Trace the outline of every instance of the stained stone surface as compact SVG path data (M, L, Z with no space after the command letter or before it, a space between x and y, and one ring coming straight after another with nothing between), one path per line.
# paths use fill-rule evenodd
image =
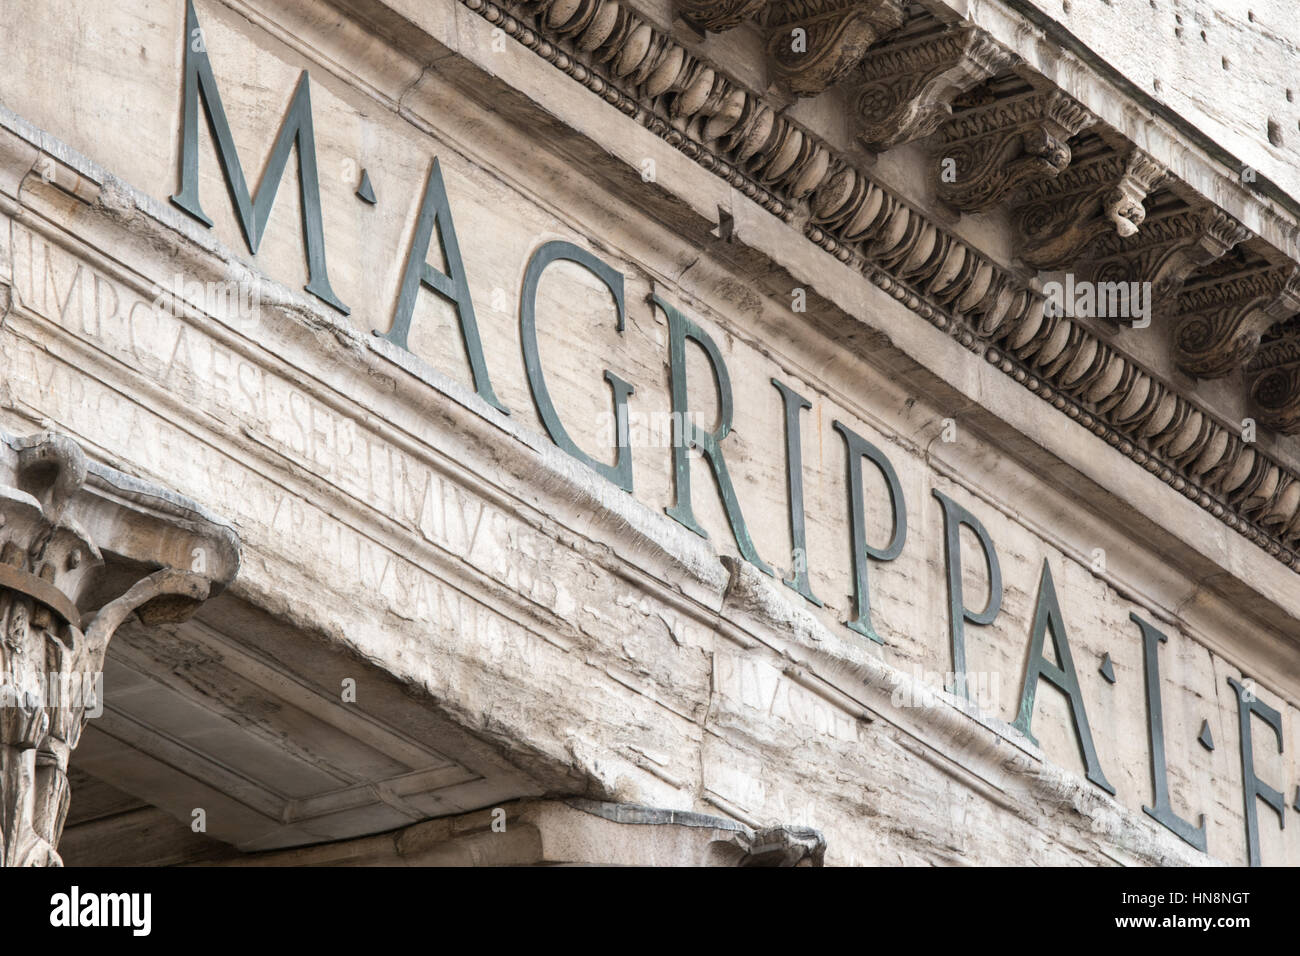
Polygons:
M1296 572L826 250L458 2L196 2L204 39L248 182L258 183L301 71L308 70L329 278L348 316L307 295L296 162L289 163L257 255L249 254L205 122L199 122L200 191L210 230L167 202L177 189L185 4L124 3L88 16L76 0L18 1L0 47L0 274L0 426L17 433L47 421L112 466L177 490L234 524L244 558L227 600L161 637L133 623L112 661L125 692L84 757L88 775L183 822L205 805L208 835L249 852L359 837L543 794L709 815L747 828L811 828L825 838L825 863L1242 864L1247 862L1236 704L1226 679L1253 678L1260 699L1280 712L1286 750L1255 720L1255 773L1287 794L1295 789L1300 593ZM721 447L754 547L774 577L742 561L707 462L690 455L692 502L706 539L664 514L675 502L667 318L652 293L683 311L712 339L727 369L735 415ZM538 286L539 355L557 414L580 449L610 463L613 410L605 368L632 384L633 493L622 492L549 441L530 392L520 339L519 295L530 254L551 239L575 243L623 274L627 324L620 334L610 290L571 261L550 266ZM477 397L454 308L425 288L415 307L408 353L372 334L391 325L427 176L438 158L493 387L508 417ZM900 556L868 566L875 644L845 626L855 615L846 456L837 420L883 451L898 474L909 530ZM943 518L937 491L976 514L995 543L1004 589L996 621L964 626L974 705L953 696ZM1015 729L1044 562L1050 570L1098 757L1115 797L1086 780L1067 697L1041 682L1029 738ZM1204 813L1209 855L1200 854L1142 812L1153 801L1141 636L1133 612L1168 635L1159 652L1168 779L1175 812L1195 823ZM782 403L774 377L810 401L801 418L806 554L792 553ZM694 421L712 430L721 404L706 352L690 344L684 361ZM1234 117L1169 95L1168 103L1264 164L1275 160ZM879 548L891 533L889 499L880 471L863 462L866 541ZM1300 829L1259 808L1263 862L1300 864ZM975 536L961 531L965 606L982 609L990 586ZM707 41L735 64L751 63L752 30ZM804 561L818 607L780 582ZM167 755L202 783L191 793L155 766ZM906 150L879 165L904 183L916 156ZM960 229L1008 244L997 216ZM205 858L212 848L186 842L169 859ZM701 862L708 853L683 836L680 862ZM348 678L373 691L351 703L339 691ZM712 237L722 210L735 220L730 241ZM356 198L364 168L378 203ZM1196 745L1205 720L1218 749ZM232 282L238 303L211 300ZM431 266L450 268L434 242ZM1097 668L1108 653L1114 684Z
M1273 179L1292 197L1300 193L1300 180L1295 161L1300 140L1300 86L1295 79L1296 52L1300 37L1294 7L1286 0L1117 0L1062 4L1053 0L1027 0L1048 22L1061 26L1147 94L1205 134L1210 140Z

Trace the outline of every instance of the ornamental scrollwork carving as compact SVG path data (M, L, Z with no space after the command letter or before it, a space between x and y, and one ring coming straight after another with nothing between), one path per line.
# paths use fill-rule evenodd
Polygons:
M935 151L935 175L940 199L963 212L981 212L1004 200L1017 186L1046 178L1054 178L1069 166L1072 155L1068 140L1096 122L1096 117L1066 94L1056 90L1045 92L1034 91L985 104L955 114L941 129L941 140Z
M1282 266L1259 269L1246 273L1230 273L1224 278L1199 283L1186 290L1180 299L1180 309L1174 335L1176 360L1180 368L1190 374L1207 378L1221 377L1247 364L1258 350L1262 334L1278 322L1300 311L1300 266Z
M798 96L811 96L823 92L856 66L874 43L903 25L905 18L905 4L900 0L776 0L767 11L768 51L774 73Z
M1300 431L1300 365L1292 364L1284 366L1266 369L1254 379L1251 390L1251 399L1257 409L1260 423L1282 434L1293 435Z
M952 115L953 98L981 82L1010 68L1017 58L978 28L966 26L938 33L881 45L869 52L852 74L858 137L865 147L878 152L931 135Z
M1097 239L1110 232L1122 238L1135 235L1146 218L1144 199L1165 181L1169 171L1137 148L1131 148L1121 153L1104 152L1081 162L1077 161L1054 179L1031 182L1025 187L1027 201L1016 210L1015 223L1022 260L1037 269L1056 270L1071 267Z
M1261 424L1282 434L1290 435L1300 433L1300 316L1296 316L1269 331L1248 367L1251 378L1251 400L1258 419Z
M1153 308L1159 311L1171 311L1190 276L1219 260L1254 234L1230 216L1207 203L1188 206L1146 217L1140 232L1130 237L1107 233L1099 237L1089 252L1092 262L1087 272L1094 281L1151 281Z

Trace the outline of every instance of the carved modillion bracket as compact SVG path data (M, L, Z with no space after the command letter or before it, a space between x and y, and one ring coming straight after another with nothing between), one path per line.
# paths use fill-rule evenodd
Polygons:
M769 8L766 18L769 56L775 75L784 81L797 96L812 96L826 90L859 63L872 45L886 35L902 26L905 19L903 0L777 0Z
M1131 148L1121 153L1107 153L1073 165L1053 179L1032 182L1026 186L1027 202L1016 211L1015 224L1020 244L1020 259L1039 270L1069 269L1097 239L1109 232L1123 238L1135 235L1145 219L1144 199L1165 181L1169 171L1139 149Z
M1207 378L1221 377L1245 365L1256 355L1263 333L1277 323L1300 311L1300 267L1289 265L1231 274L1224 278L1199 284L1185 292L1180 299L1180 311L1174 335L1176 362L1181 369L1190 374Z
M965 26L936 34L880 45L869 52L854 73L855 110L859 140L869 149L878 152L928 136L952 115L953 98L982 82L1009 69L1019 59L978 28Z
M1055 177L1068 167L1072 158L1068 140L1096 122L1095 116L1066 94L1056 90L1046 92L1032 91L959 112L943 125L940 142L935 149L935 175L940 199L963 212L981 212L1004 200L1017 187L1036 180Z
M676 9L683 19L701 29L713 32L722 32L733 28L748 19L760 13L768 4L768 0L676 0Z
M1300 433L1300 330L1290 329L1279 338L1260 349L1250 367L1253 374L1251 386L1251 399L1259 421L1266 427L1288 435Z
M1146 219L1139 234L1126 238L1113 234L1100 237L1090 251L1093 261L1085 272L1092 281L1148 281L1152 283L1153 310L1172 312L1185 284L1191 276L1227 255L1234 248L1252 237L1253 233L1227 214L1205 202L1198 202L1192 207Z

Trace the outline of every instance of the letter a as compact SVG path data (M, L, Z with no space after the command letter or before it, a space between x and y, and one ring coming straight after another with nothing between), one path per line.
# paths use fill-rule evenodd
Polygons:
M1030 728L1039 676L1045 678L1068 696L1070 701L1076 738L1087 768L1086 778L1112 795L1116 793L1105 777L1095 751L1065 628L1048 563L1045 558L1040 581L1040 590L1032 631L1028 665L1019 714L1013 725L1036 744ZM1049 627L1060 666L1053 664L1043 656L1044 638Z
M408 258L393 324L388 333L374 332L404 350L408 351L408 335L419 289L423 285L443 296L455 306L477 393L486 402L503 413L510 414L496 396L490 382L472 302L439 163L435 157L428 179ZM426 261L435 228L445 257L448 273L442 274Z

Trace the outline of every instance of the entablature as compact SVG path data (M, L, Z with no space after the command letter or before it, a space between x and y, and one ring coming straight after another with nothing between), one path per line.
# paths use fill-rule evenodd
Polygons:
M1300 478L1288 437L1300 430L1300 392L1285 350L1273 346L1300 310L1293 270L1300 264L1294 203L1254 170L1228 167L1196 131L1171 124L1125 90L1123 78L1079 59L1072 45L999 4L972 21L939 0L818 0L630 5L609 0L526 0L509 13L489 0L461 0L630 115L918 313L1292 567L1300 566L1300 500L1291 490ZM928 193L910 196L872 171L879 153L914 143L931 156ZM953 226L958 217L992 212L1011 224L1013 257L982 248ZM842 131L802 104L828 96L848 110L853 144L845 148ZM763 57L740 79L716 64L738 62L729 35L754 59L753 31L763 38ZM1240 403L1226 409L1203 380L1239 381ZM1084 308L1060 307L1061 272L1068 270L1065 288L1090 287ZM1256 442L1255 424L1274 433L1272 455ZM1156 325L1150 343L1118 331Z

